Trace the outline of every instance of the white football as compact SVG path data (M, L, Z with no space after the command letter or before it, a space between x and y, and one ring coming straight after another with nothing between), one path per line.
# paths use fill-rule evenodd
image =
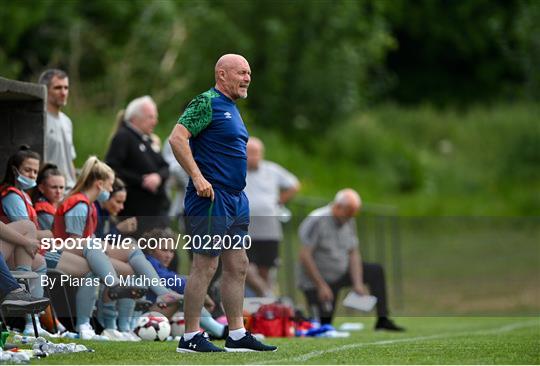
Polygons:
M170 321L171 331L171 336L176 337L182 337L185 331L185 324L184 313L182 312L178 312L173 315L173 316Z
M163 341L167 339L171 332L171 327L167 318L161 314L153 312L144 314L138 319L137 325L134 331L142 340L149 341Z

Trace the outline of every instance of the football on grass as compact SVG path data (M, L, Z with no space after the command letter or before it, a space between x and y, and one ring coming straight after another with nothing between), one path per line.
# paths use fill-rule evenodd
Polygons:
M162 341L166 340L169 335L171 331L171 327L167 318L161 314L153 312L154 313L149 313L143 314L140 318L134 331L142 340L149 341Z

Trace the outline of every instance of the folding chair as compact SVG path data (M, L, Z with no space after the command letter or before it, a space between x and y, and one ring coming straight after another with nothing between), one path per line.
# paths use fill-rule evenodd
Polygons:
M38 278L38 274L34 272L24 271L10 271L12 275L18 282L23 284L25 288L29 293L30 290L30 280ZM24 310L24 311L12 308L4 307L4 311L2 313L2 317L11 315L14 316L19 316L28 314L28 311ZM32 323L35 337L39 336L36 322L34 314L38 314L43 310L39 309L33 309L31 312Z

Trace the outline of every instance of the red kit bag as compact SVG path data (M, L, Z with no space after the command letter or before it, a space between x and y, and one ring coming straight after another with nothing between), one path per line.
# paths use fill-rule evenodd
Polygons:
M251 332L255 334L258 333L262 334L267 337L293 337L295 333L294 322L294 318L293 320L294 313L292 308L283 304L277 303L271 303L273 304L262 305L253 316L251 322Z

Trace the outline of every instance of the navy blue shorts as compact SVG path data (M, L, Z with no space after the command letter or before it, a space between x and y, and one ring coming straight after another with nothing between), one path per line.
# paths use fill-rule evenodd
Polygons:
M185 198L185 212L189 237L191 241L187 246L194 253L202 254L210 256L218 256L224 250L245 249L249 223L249 202L244 192L231 192L214 186L214 200L197 196L196 190L188 188Z

